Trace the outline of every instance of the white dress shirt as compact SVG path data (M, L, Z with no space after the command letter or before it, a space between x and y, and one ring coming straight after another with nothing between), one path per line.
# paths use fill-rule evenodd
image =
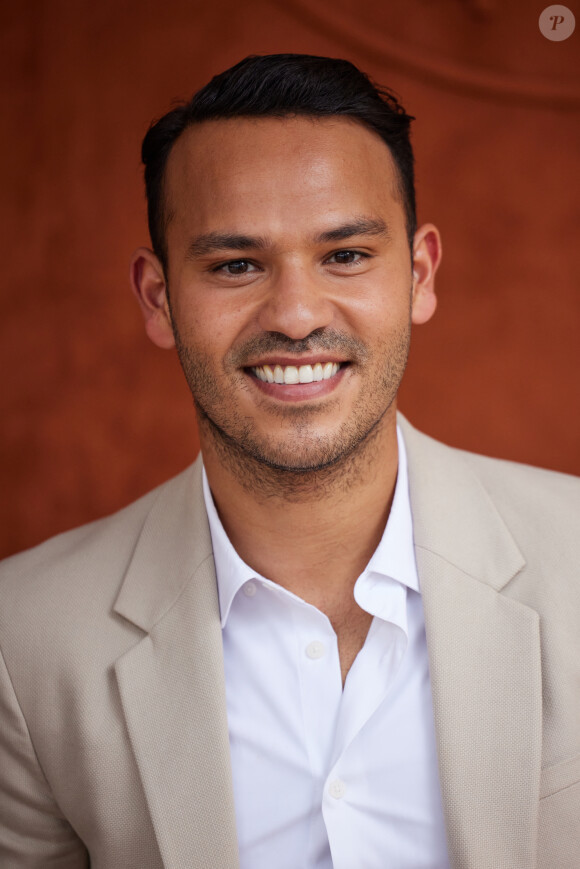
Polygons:
M343 690L336 635L326 614L253 570L238 557L219 520L204 471L204 494L214 550L223 635L227 707L241 869L449 869L440 793L424 619L415 559L404 442L398 430L399 454L398 476L390 515L381 541L353 589L358 605L374 617L364 644L349 672Z

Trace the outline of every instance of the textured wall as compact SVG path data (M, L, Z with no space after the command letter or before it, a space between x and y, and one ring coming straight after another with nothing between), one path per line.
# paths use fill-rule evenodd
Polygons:
M181 0L90 0L29 1L0 11L0 50L2 115L1 160L2 317L0 321L2 494L0 554L6 554L119 507L182 468L195 455L197 444L191 402L174 357L148 344L128 288L127 264L132 249L147 239L139 154L140 141L151 119L163 113L174 98L186 98L212 75L250 53L297 51L347 57L399 92L415 123L420 219L436 221L443 233L445 256L439 280L440 308L433 322L417 330L400 406L417 425L454 445L580 474L578 378L580 318L579 288L580 8L576 33L565 42L549 42L536 25L543 3L466 0L290 0L284 3Z

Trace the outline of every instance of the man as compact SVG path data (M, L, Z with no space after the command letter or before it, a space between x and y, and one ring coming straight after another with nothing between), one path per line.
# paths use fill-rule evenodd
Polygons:
M580 694L577 512L580 488L573 478L450 450L420 434L396 414L396 397L408 354L411 325L426 322L435 310L434 277L442 254L438 230L430 223L416 229L408 114L347 61L294 55L247 58L151 127L143 147L153 250L139 249L132 260L131 279L151 339L161 347L175 347L195 401L203 461L118 514L61 536L5 563L1 578L0 864L4 867L271 869L428 869L576 869L580 856Z

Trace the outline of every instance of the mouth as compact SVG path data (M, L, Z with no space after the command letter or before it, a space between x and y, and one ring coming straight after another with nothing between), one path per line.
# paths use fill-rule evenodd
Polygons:
M259 391L273 398L286 402L299 402L323 398L334 392L338 387L351 362L341 360L322 360L298 365L286 364L286 359L259 365L249 366L245 370L251 381Z
M328 381L337 375L339 371L346 363L329 361L324 363L306 364L298 366L281 364L256 366L249 369L256 378L265 383L272 383L289 385L306 384L317 382Z

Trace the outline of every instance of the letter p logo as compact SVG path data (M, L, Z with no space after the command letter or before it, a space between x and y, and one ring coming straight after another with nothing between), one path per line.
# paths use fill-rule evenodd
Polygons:
M539 18L539 28L543 36L552 41L562 41L571 36L575 28L575 17L572 11L568 7L561 5L551 5L544 9Z

